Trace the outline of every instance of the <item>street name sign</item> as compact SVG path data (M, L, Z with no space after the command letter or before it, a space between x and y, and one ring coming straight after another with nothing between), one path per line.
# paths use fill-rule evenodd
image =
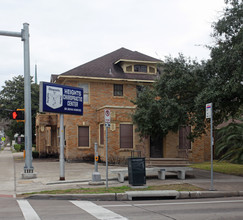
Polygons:
M39 104L40 108L40 112L51 112L65 114L83 115L83 89L81 88L57 84L44 82L40 82L40 100Z

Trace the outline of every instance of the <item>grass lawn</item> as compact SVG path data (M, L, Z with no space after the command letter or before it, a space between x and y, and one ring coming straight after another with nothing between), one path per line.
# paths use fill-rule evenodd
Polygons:
M116 187L109 187L106 191L106 187L86 188L72 189L62 190L58 190L46 191L30 193L23 194L22 197L23 195L40 194L93 194L112 193L124 193L127 191L138 191L157 190L168 190L187 191L202 191L205 189L200 188L190 184L173 184L169 185L161 185L149 186L148 188L136 189L132 188L128 186Z
M228 174L234 175L243 176L243 165L239 164L233 164L228 162L222 161L224 162L219 162L215 160L213 163L213 170L216 172ZM211 170L211 162L203 162L205 163L194 164L189 167L196 168L206 170Z

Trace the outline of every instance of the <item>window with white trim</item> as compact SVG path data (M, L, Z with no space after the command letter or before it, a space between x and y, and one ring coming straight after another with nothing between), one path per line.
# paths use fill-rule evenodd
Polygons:
M100 145L104 145L104 124L100 124Z
M83 90L83 102L85 103L89 103L89 84L87 83L78 83L78 87L82 88Z
M123 96L123 85L121 84L114 84L114 93L113 91L114 96Z
M147 65L134 65L134 72L142 72L147 73Z
M89 147L89 126L79 126L78 129L78 146L81 147Z
M120 148L133 148L133 124L120 124Z

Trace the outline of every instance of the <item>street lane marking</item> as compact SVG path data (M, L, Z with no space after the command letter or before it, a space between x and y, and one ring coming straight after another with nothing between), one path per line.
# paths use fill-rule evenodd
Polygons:
M229 203L239 203L243 202L243 200L228 200L224 201L208 201L192 202L184 202L168 203L156 203L134 204L129 204L113 205L102 205L102 207L125 207L138 206L136 207L141 206L159 206L176 205L185 205L202 204L212 204Z
M102 205L102 207L130 207L135 205L137 204L119 204L115 205Z
M96 218L102 220L128 220L128 219L109 210L95 204L89 201L69 201L78 207L82 209L90 214Z
M27 200L17 200L17 201L22 212L24 216L25 220L40 220L39 216L37 214L33 208L32 207Z

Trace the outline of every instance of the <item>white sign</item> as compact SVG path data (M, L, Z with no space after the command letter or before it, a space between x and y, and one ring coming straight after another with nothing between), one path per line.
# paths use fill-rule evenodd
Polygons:
M62 107L63 103L63 89L61 88L50 86L46 86L46 105L53 109L56 109Z
M208 103L207 105L206 103L206 118L211 118L212 116L212 103Z
M104 111L105 117L105 123L110 123L110 117L111 119L110 114L110 110L109 109L105 109Z

